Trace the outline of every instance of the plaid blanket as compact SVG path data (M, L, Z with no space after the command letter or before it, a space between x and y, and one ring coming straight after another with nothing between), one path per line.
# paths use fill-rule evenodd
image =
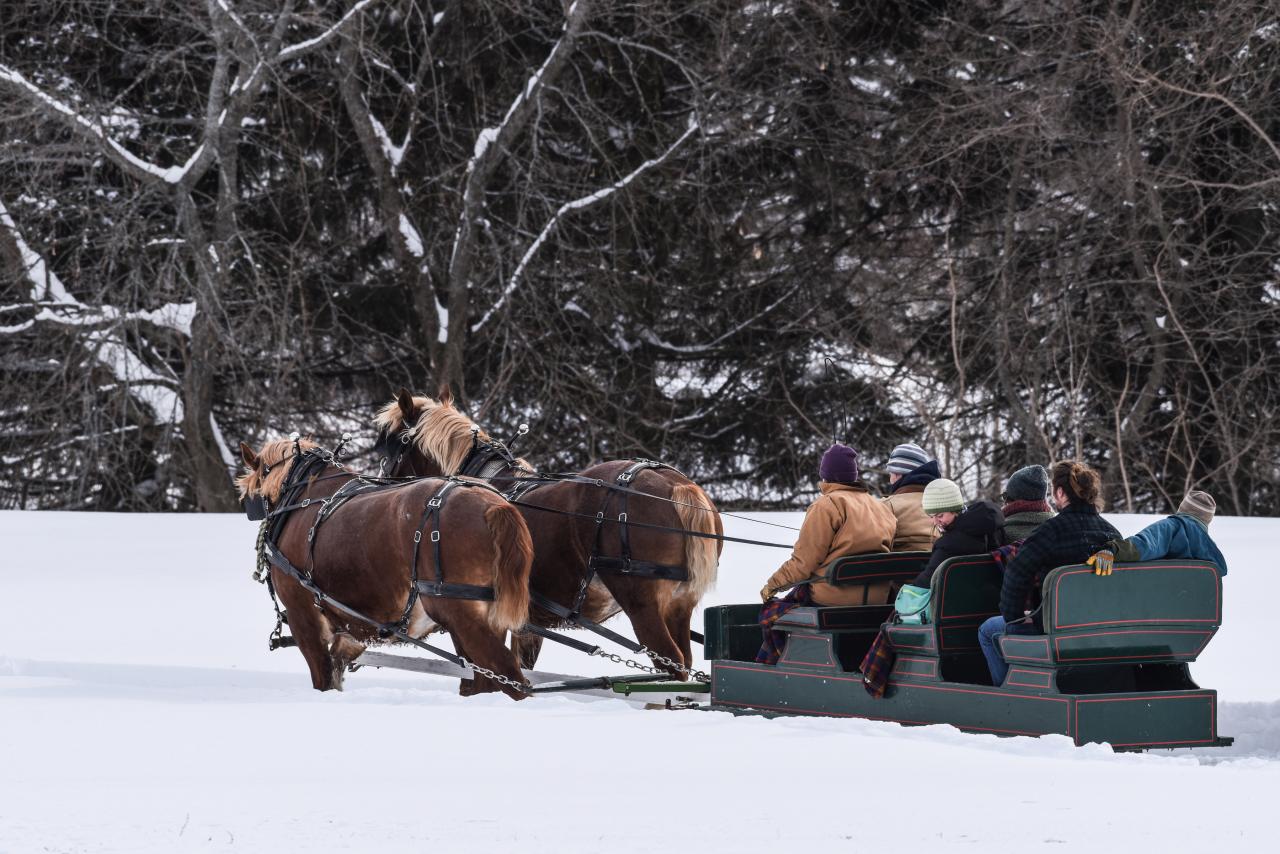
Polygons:
M870 696L877 698L884 698L896 655L896 651L889 637L882 629L877 635L861 663L864 687ZM1002 573L1018 552L1022 541L1018 541L992 551L991 555ZM890 617L891 622L895 619L895 615Z
M1004 546L1002 546L991 552L991 556L1003 574L1008 565L1016 556L1024 540L1019 540Z
M801 584L792 589L788 594L780 599L772 599L763 605L759 619L763 635L763 643L755 658L756 662L774 665L779 659L786 644L786 633L770 629L781 617L794 608L813 604L809 584Z
M896 652L889 637L882 629L875 638L861 664L864 688L872 698L883 698L896 655Z

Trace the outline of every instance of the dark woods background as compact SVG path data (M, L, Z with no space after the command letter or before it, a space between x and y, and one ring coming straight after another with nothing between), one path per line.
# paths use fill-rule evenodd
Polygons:
M547 0L4 0L0 23L0 507L234 510L227 466L234 443L300 429L330 443L345 429L369 437L368 419L401 383L428 393L450 382L473 416L501 437L526 420L533 430L517 449L551 471L605 457L650 456L677 464L725 503L794 507L812 492L817 457L837 432L876 465L896 442L912 439L937 452L949 474L991 495L1013 467L1074 455L1102 467L1112 508L1164 511L1191 485L1210 490L1227 513L1280 514L1280 219L1280 26L1274 2L979 2L770 2Z

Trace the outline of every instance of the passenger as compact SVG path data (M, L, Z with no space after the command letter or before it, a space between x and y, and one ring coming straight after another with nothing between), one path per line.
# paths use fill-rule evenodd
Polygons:
M1043 466L1033 465L1016 470L1009 478L1005 486L1002 497L1004 502L1002 509L1005 521L1005 533L1009 544L1025 540L1032 532L1055 515L1046 500L1049 492L1049 474Z
M922 508L922 495L926 486L941 476L937 461L930 458L924 450L915 444L905 443L895 447L886 465L890 487L883 501L893 512L897 520L897 530L891 551L930 551L938 533L932 521Z
M823 455L819 469L821 495L809 507L791 556L766 582L760 593L765 604L760 619L764 632L764 643L756 658L760 662L775 664L785 642L785 635L768 628L780 617L793 608L803 605L852 605L889 603L889 582L838 588L821 580L826 567L836 558L847 555L890 551L896 529L896 519L888 508L870 493L860 478L857 453L852 447L834 443ZM793 586L793 591L781 600L772 600L774 594Z
M922 494L922 508L941 533L933 544L932 554L926 566L911 583L917 587L929 589L934 570L950 557L986 553L1005 544L1004 519L1000 509L990 501L978 500L966 506L960 487L951 480L939 478L929 483Z
M1172 558L1184 558L1211 561L1218 565L1220 576L1227 575L1227 566L1224 558L1207 531L1216 511L1216 502L1207 492L1193 491L1186 495L1175 514L1150 525L1131 538L1108 541L1108 547L1092 555L1086 562L1094 567L1096 575L1110 575L1114 561L1131 562Z
M1000 601L1001 614L985 621L979 628L979 643L986 658L994 686L1003 684L1008 668L999 649L998 639L1005 633L1032 634L1042 633L1038 613L1033 614L1028 608L1037 581L1055 567L1082 562L1110 540L1119 539L1119 532L1100 516L1101 480L1097 472L1086 464L1075 461L1064 461L1054 464L1050 477L1054 502L1060 512L1039 526L1024 542L1004 572Z

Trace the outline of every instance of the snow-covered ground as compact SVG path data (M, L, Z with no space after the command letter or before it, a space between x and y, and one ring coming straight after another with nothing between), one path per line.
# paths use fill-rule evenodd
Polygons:
M627 700L544 695L518 704L499 696L460 699L451 680L366 669L348 677L345 694L313 692L297 650L266 651L272 620L265 590L249 578L256 525L232 516L167 516L7 512L0 518L0 852L343 851L552 851L556 852L945 850L971 846L1093 851L1274 851L1272 804L1280 794L1280 673L1271 612L1280 583L1272 564L1280 520L1219 519L1212 529L1229 562L1223 629L1191 671L1201 684L1220 691L1220 732L1238 737L1230 749L1120 756L1101 746L1075 748L1063 737L1009 739L856 720L751 718L720 713L648 711ZM704 604L748 601L786 552L730 543L722 560L719 585ZM538 669L583 673L617 672L616 665L549 648ZM788 542L793 532L729 519L729 535ZM1146 518L1114 516L1125 534L1139 530ZM759 514L767 521L798 525L800 514Z

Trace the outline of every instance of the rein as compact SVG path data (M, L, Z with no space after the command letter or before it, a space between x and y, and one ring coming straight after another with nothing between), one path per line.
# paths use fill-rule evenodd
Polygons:
M636 527L681 534L686 536L774 548L793 549L794 545L754 540L723 535L698 532L686 529L634 521L624 518L615 519L596 516L542 506L521 500L506 499L512 504L558 515L568 516L586 520L606 522L623 526ZM647 495L647 493L637 493L641 495Z
M739 518L750 522L793 530L799 530L794 527L710 509L693 503L679 501L639 490L627 485L638 472L629 469L620 475L617 483L611 483L599 478L589 478L576 473L538 473L530 477L509 477L514 486L505 491L495 490L514 505L536 509L543 512L595 521L608 521L624 526L631 526L715 540L776 548L793 549L791 545L692 531L686 529L631 521L626 518L625 510L617 519L603 520L602 512L595 516L545 507L522 500L524 495L542 486L563 482L594 486L626 496L633 495L678 506L685 506L705 512L715 512L722 517ZM471 448L459 468L457 476L474 477L493 481L502 467L522 468L504 444L495 440L480 441L477 430L473 430ZM379 481L401 480L405 478L384 474L396 470L413 441L407 428L401 428L398 441L387 438L388 453L379 461ZM647 460L634 460L646 467L661 467L679 471L668 464ZM497 459L505 464L492 473L481 475Z

